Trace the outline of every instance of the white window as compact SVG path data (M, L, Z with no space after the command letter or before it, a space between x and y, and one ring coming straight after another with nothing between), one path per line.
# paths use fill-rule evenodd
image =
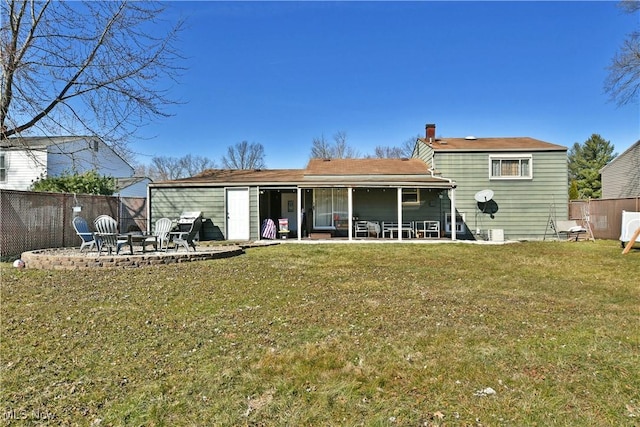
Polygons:
M489 158L489 175L490 179L532 179L532 155L491 155Z
M323 229L332 229L339 228L348 222L348 194L346 188L337 188L333 189L329 188L322 189L314 189L314 228Z
M3 154L1 155L0 156L0 182L5 182L7 177L6 162L5 155Z
M420 200L419 197L419 190L416 188L404 188L402 191L402 203L405 204L418 204Z

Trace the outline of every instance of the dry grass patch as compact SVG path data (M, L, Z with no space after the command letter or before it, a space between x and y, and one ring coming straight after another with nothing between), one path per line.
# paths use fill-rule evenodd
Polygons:
M210 425L638 425L640 410L639 253L621 256L618 242L532 243L501 246L451 245L283 245L249 250L243 257L132 270L69 271L17 270L2 264L1 375L0 399L6 424L43 421L43 414L58 425L199 425L206 419Z

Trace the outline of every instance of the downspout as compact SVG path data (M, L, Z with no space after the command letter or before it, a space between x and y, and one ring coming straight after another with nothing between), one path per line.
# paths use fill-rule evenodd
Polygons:
M147 233L151 233L151 199L150 194L151 196L151 190L148 184L147 185L147 193L146 214L147 219L146 224L146 229Z
M456 219L455 198L455 186L451 188L451 198L450 196L451 204L451 218L452 223L451 238L452 241L456 241L456 236L457 228Z
M432 178L449 181L451 192L450 202L451 200L451 225L452 229L451 234L451 240L454 241L456 240L456 218L455 195L455 189L458 187L455 181L451 179L442 177L436 177L433 171L436 167L429 169L430 174ZM435 164L435 155L432 161L432 164Z

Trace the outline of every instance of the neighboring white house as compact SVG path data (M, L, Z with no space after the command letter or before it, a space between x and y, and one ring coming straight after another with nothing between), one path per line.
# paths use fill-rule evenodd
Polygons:
M99 175L113 177L117 179L132 178L134 174L134 168L98 137L89 137L62 136L60 137L33 137L13 138L0 142L0 189L28 191L37 179L58 176L65 172L82 173L91 170L96 170ZM139 180L131 183L138 186L129 191L120 185L118 190L121 195L146 197L146 181L143 189L139 184Z
M640 197L640 140L639 140L601 169L602 199Z

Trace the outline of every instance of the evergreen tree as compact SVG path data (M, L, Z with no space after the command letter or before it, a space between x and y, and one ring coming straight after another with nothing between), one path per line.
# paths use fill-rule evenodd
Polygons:
M569 151L568 156L569 183L576 181L579 198L583 199L590 198L597 198L601 197L601 183L600 170L616 156L613 152L614 148L610 141L604 140L599 134L592 134L592 136L582 144L576 142Z
M569 192L569 200L575 200L580 198L578 188L577 182L574 178L570 181Z

